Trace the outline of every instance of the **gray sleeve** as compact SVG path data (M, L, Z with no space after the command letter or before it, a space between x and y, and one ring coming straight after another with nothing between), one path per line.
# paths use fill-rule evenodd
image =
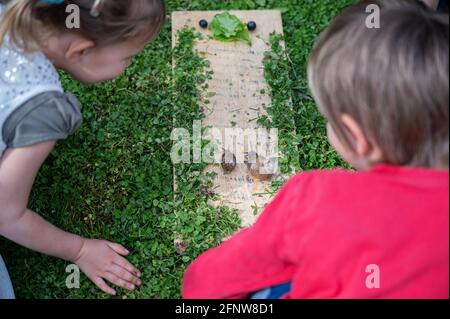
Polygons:
M79 103L75 96L69 93L47 92L39 95L33 98L22 105L8 118L2 130L3 138L8 148L17 148L24 147L52 140L62 140L79 128L82 122L82 116L80 110Z

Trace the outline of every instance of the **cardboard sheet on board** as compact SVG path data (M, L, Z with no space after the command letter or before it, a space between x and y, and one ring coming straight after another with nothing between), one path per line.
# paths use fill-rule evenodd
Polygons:
M196 51L210 62L213 73L213 79L208 82L209 87L208 91L216 94L209 99L210 103L203 106L205 118L202 125L214 128L215 132L221 132L220 137L215 134L213 138L221 148L219 158L223 150L228 150L235 154L238 162L236 169L230 173L224 171L220 165L210 165L206 168L206 172L214 172L218 175L215 179L213 192L218 195L220 200L211 204L218 205L223 204L238 210L244 228L254 223L258 215L270 200L273 192L271 188L271 180L263 181L253 177L244 161L246 152L257 151L255 143L255 135L258 142L266 142L267 154L273 154L277 152L273 137L274 132L270 132L260 127L257 123L259 116L267 114L263 106L270 106L269 89L264 77L263 59L265 52L270 50L269 39L271 33L275 32L279 34L283 33L281 13L276 10L267 10L263 11L229 11L244 22L253 21L257 22L257 30L250 32L252 40L251 46L243 42L236 42L226 43L213 40L210 30L200 28L199 21L205 19L210 22L219 11L207 11L173 12L172 17L172 27L173 45L177 40L176 35L177 31L185 27L194 27L205 36L196 45Z

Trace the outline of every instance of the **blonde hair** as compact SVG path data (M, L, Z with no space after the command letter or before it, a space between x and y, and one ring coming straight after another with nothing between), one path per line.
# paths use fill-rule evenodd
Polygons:
M320 109L330 123L342 143L353 150L351 139L340 119L342 114L348 114L354 118L371 141L382 149L385 163L400 165L448 168L449 156L449 73L449 24L448 15L438 14L428 9L420 2L413 0L364 0L344 10L323 33L316 44L311 55L308 70L309 81L311 89ZM366 23L368 15L365 10L369 4L376 4L380 9L380 28L367 28Z
M0 45L7 35L15 45L27 51L36 50L44 44L46 34L37 34L38 30L42 30L41 26L48 32L58 32L65 30L79 34L84 37L93 41L98 45L105 45L118 42L142 35L153 37L159 33L165 21L166 12L163 0L134 0L130 1L116 0L103 0L97 9L99 16L92 15L92 9L96 0L75 0L65 1L60 4L46 4L39 0L13 0L7 1L1 0L7 3L0 26ZM76 4L80 9L80 29L66 29L66 8L67 4Z
M3 14L2 19L0 25L0 44L2 44L8 33L13 43L21 43L29 45L19 45L29 50L30 48L30 40L34 39L33 31L32 26L32 9L31 11L32 2L30 1L14 0L9 3L8 8ZM22 41L18 40L21 39Z

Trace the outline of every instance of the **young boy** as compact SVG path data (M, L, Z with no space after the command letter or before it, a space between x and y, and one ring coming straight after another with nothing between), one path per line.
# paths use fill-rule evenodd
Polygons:
M448 15L436 14L415 0L371 0L360 2L344 11L321 36L312 53L309 66L310 85L320 110L328 121L328 137L337 152L359 172L332 170L301 173L290 180L267 207L255 225L242 231L220 246L205 253L192 263L184 276L183 298L449 298L449 186L448 163L449 141L448 123L449 73L449 26ZM367 28L368 14L365 8L374 3L380 10L380 28Z

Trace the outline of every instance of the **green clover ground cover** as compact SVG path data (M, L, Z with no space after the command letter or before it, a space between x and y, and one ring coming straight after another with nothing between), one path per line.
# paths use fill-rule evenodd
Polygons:
M39 173L30 200L30 207L61 228L91 238L103 238L121 243L132 251L130 260L143 271L143 286L132 294L121 290L118 298L179 298L182 274L187 265L199 254L238 228L240 223L235 213L225 208L214 210L206 203L211 195L206 190L211 177L201 177L202 164L177 164L177 195L173 194L173 167L170 157L171 143L170 136L173 126L190 128L192 121L202 117L198 104L200 89L209 75L207 63L191 51L196 34L184 29L179 45L172 51L170 20L158 39L147 47L121 78L103 85L83 86L63 76L65 89L76 94L82 105L84 120L83 127L68 139L59 143ZM268 53L265 62L266 76L274 104L269 112L274 119L261 119L262 124L280 128L280 146L286 157L281 167L291 166L298 171L307 169L328 168L344 165L327 143L324 122L309 94L306 77L307 58L317 35L341 9L353 2L352 0L239 0L221 1L191 0L168 0L169 13L175 10L201 10L277 8L282 9L287 56L279 45L281 39L277 35L271 40L273 51ZM6 261L19 298L106 298L82 275L80 289L68 290L65 285L67 263L29 251L0 238L0 252ZM293 116L287 117L285 113L287 105ZM172 69L172 57L178 62Z

